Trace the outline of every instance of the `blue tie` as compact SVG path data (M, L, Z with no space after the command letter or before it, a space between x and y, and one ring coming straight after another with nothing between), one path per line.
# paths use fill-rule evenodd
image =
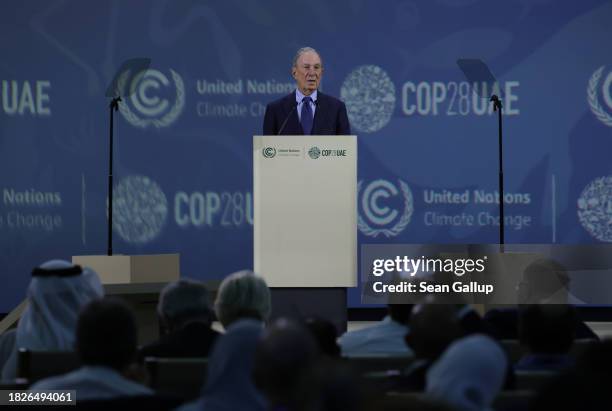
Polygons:
M313 122L313 114L312 109L310 105L311 99L310 97L304 97L302 101L301 116L301 124L305 135L310 135L312 130Z

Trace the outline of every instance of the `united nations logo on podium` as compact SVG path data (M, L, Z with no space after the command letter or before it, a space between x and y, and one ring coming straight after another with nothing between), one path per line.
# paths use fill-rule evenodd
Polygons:
M274 158L276 155L276 149L273 147L266 147L262 149L262 153L265 158Z

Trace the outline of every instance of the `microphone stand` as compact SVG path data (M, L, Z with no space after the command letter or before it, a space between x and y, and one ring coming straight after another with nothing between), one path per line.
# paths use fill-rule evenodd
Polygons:
M504 244L504 227L505 223L504 218L504 189L503 184L504 180L503 175L503 151L502 128L502 108L503 106L501 101L497 95L492 95L489 101L493 102L493 108L498 114L498 143L499 165L498 177L499 193L499 216L500 220L499 237L499 243L502 247Z
M121 99L120 97L114 97L109 105L110 115L110 133L109 163L108 186L108 215L107 238L107 256L113 256L112 243L112 234L113 212L113 143L114 137L113 133L114 125L114 112L118 110Z

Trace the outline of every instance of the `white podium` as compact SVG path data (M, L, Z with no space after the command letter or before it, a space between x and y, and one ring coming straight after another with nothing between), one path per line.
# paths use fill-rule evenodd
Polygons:
M273 288L273 311L279 309L279 299L275 297L275 289L299 290L285 295L287 302L291 304L293 314L301 316L308 314L308 306L328 304L338 309L341 304L346 319L346 287L357 287L357 141L356 136L253 136L253 148L254 248L254 270L266 280L269 286ZM342 297L330 289L341 290ZM317 297L315 288L322 291ZM342 330L346 324L338 324Z
M356 191L357 187L357 149L356 136L310 136L255 136L253 142L254 181L253 185L254 205L254 269L273 287L356 287L357 231Z

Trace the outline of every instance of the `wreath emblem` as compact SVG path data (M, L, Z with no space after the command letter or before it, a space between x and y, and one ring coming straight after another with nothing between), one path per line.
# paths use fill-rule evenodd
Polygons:
M141 118L132 111L126 103L120 101L119 108L126 121L137 127L145 128L151 125L157 128L167 127L176 120L182 111L185 105L185 89L183 81L178 73L170 68L170 73L175 86L176 92L175 100L171 109L160 118L153 118L145 119ZM130 72L129 70L121 74L117 83L118 89L125 95L126 87ZM141 77L141 72L134 77L134 79Z
M401 180L398 180L404 203L404 206L402 215L395 225L390 228L374 228L369 225L362 216L358 213L358 228L364 235L376 238L380 235L383 235L388 238L399 235L407 226L410 222L414 210L413 203L413 197L409 186ZM362 181L359 181L357 188L358 196L361 190Z
M592 111L597 118L605 124L612 127L612 116L604 110L599 101L597 97L597 89L605 66L602 66L594 72L589 81L587 89L587 99Z

